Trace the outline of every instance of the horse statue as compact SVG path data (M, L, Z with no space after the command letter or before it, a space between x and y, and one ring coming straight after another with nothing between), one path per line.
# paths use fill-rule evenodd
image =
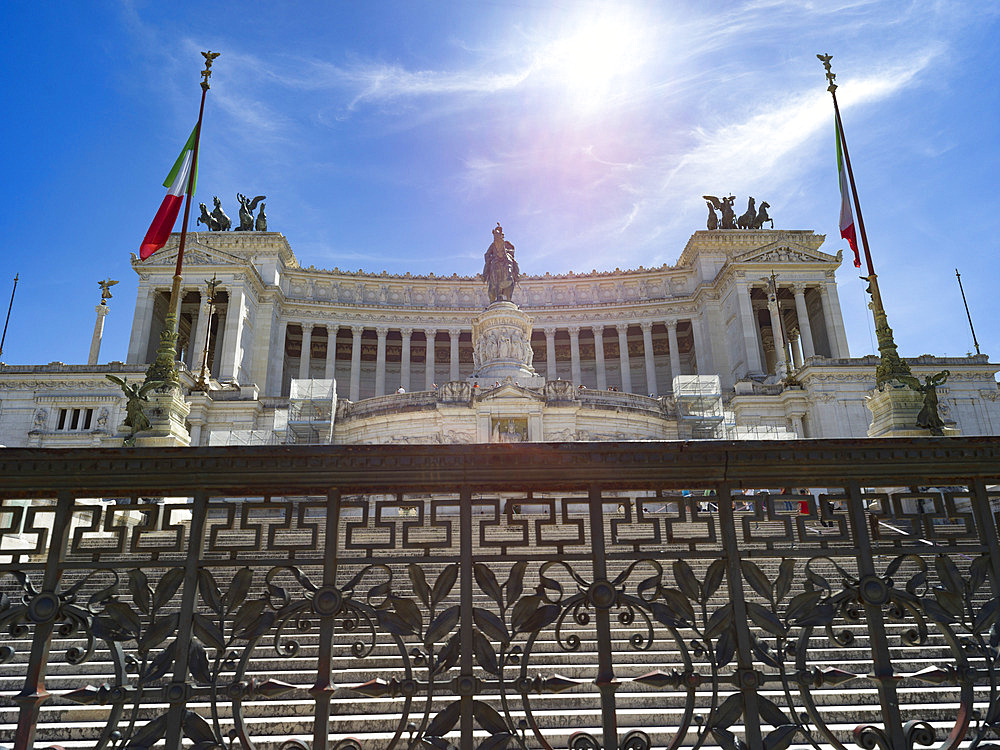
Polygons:
M706 201L708 211L707 230L714 230L718 229L719 220L712 203Z
M714 196L704 195L703 198L708 202L711 207L720 212L721 216L721 220L718 225L718 228L725 229L736 229L735 214L732 206L736 196L728 196L721 199Z
M260 209L257 216L255 226L255 231L262 232L267 232L267 218L265 212L265 203L260 203Z
M755 199L753 197L749 197L747 211L736 220L737 227L744 230L752 228L756 219Z
M519 268L514 256L514 246L504 239L502 227L499 222L493 232L494 239L492 244L488 247L484 255L485 262L483 272L483 277L487 284L490 303L503 300L510 301L516 284L519 278Z
M221 207L221 201L217 196L213 196L214 208L210 215L217 221L218 225L215 231L229 231L231 227L231 219L226 215Z
M217 219L210 214L205 203L199 203L201 214L196 220L196 224L204 223L207 227L209 231L218 231L219 227Z
M766 201L761 203L757 214L754 220L753 227L755 229L762 229L764 223L769 222L772 230L774 228L773 224L773 220L768 214L767 209L771 206Z
M252 231L254 228L254 219L253 212L259 202L265 200L266 196L257 196L251 201L247 199L244 195L238 193L237 198L240 205L239 213L240 221L240 226L234 231Z

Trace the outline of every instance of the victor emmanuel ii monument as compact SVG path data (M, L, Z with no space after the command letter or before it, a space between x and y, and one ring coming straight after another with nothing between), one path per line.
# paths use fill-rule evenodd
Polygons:
M484 255L483 276L393 274L303 267L282 233L266 231L262 195L250 200L240 195L240 230L226 230L220 205L207 231L188 234L177 353L186 414L183 426L191 445L300 442L349 444L387 443L868 436L878 357L850 357L835 277L843 253L824 250L824 237L807 230L769 229L768 203L749 199L746 214L735 216L735 196L705 196L710 211L708 229L694 232L672 265L607 271L524 274L499 222ZM143 420L108 375L136 386L155 356L165 322L178 239L175 234L164 248L146 260L132 259L140 283L125 362L0 366L0 443L10 446L120 445ZM995 365L984 355L944 359L926 355L908 360L919 392L910 390L915 415L906 433L998 434L1000 427ZM939 425L926 413L917 426L917 410L936 400Z

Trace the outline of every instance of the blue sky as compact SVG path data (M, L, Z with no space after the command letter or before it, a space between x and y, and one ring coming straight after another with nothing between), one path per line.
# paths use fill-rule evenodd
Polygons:
M769 201L776 228L811 229L827 235L826 251L840 250L832 107L816 52L832 53L848 140L877 272L901 354L964 354L973 348L954 273L960 268L982 351L1000 358L997 231L1000 113L998 7L989 3L748 0L744 2L409 2L170 2L4 3L0 13L6 33L0 65L6 93L3 147L1 302L6 309L14 273L21 275L2 359L7 363L86 362L101 278L117 278L101 360L125 359L137 280L128 264L166 190L160 185L197 116L202 49L221 51L207 101L197 202L221 196L230 216L237 215L236 193L266 194L269 229L284 233L302 265L353 270L473 275L499 219L526 274L672 265L692 232L705 226L705 193ZM852 355L873 351L870 317L855 269L846 260L837 275Z

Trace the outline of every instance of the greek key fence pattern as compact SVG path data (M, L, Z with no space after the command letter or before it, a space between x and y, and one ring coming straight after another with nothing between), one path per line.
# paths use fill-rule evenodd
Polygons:
M489 446L317 447L107 451L0 451L0 677L7 688L0 740L20 748L68 744L105 748L424 748L805 748L1000 748L1000 545L1000 445L990 439L959 438L915 441Z

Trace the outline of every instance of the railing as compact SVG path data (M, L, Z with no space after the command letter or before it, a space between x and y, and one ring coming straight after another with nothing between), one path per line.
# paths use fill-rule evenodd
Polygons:
M19 687L5 733L18 749L53 742L115 748L182 747L427 747L719 748L859 747L899 750L940 742L940 748L991 747L1000 718L998 667L1000 572L995 483L1000 477L1000 441L986 437L916 440L322 447L0 451L0 626L7 634L0 675L17 675Z

